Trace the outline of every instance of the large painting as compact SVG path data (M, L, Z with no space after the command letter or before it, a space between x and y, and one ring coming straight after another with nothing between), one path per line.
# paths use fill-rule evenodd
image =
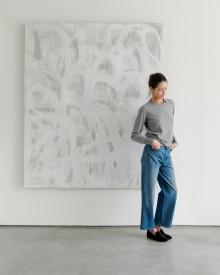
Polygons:
M161 61L162 24L146 23L74 23L70 22L44 23L31 23L25 25L25 62L24 99L25 103L24 118L25 125L24 134L24 186L31 188L140 188L140 156L144 145L131 141L130 136L138 108L146 101L148 93L147 81L149 74L159 70Z

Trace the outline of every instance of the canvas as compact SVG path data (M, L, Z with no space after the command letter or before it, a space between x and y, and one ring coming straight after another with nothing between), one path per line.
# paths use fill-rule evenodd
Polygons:
M162 32L162 24L146 23L110 23L60 22L52 23L43 22L25 24L25 38L24 121L24 186L30 188L140 188L140 157L143 145L135 143L130 139L131 132L138 108L145 102L148 94L148 78L149 74L158 70L161 64Z

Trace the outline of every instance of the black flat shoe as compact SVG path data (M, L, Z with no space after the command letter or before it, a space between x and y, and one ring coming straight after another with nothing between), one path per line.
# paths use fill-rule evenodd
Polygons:
M162 228L161 228L159 232L168 239L172 239L172 236L165 233Z
M151 231L147 230L147 238L152 239L156 241L163 242L167 241L169 240L158 231L155 233L155 236Z

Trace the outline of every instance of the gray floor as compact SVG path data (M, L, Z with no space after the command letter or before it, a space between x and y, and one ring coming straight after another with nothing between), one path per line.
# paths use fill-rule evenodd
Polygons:
M156 242L146 238L146 231L142 231L137 227L51 227L19 226L0 226L0 275L63 275L67 274L76 275L116 275L120 274L127 275L140 275L144 274L157 275L177 275L181 274L188 275L194 274L207 275L220 275L220 227L188 226L174 226L168 229L164 228L165 232L172 235L173 239L163 243Z

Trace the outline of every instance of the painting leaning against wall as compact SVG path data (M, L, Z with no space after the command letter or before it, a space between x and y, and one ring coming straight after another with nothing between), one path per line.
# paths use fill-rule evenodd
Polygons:
M145 102L148 94L147 85L147 79L149 74L160 69L162 36L162 23L84 23L60 22L52 23L43 22L25 24L25 38L24 121L24 186L30 188L140 188L140 169L139 162L143 144L133 143L130 139L131 130L139 107Z

